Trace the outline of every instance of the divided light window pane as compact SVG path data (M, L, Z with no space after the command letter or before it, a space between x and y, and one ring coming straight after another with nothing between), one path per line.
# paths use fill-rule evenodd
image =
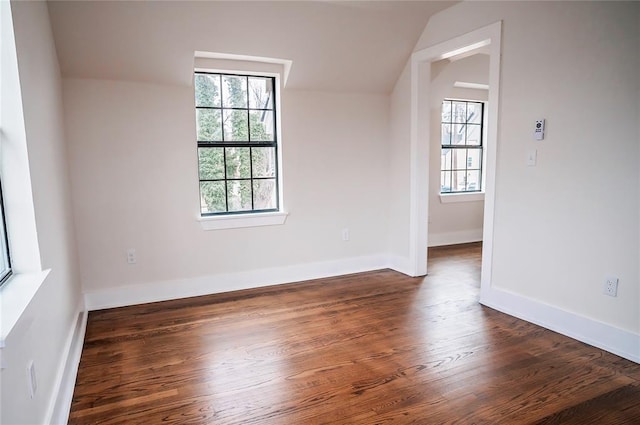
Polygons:
M199 172L200 180L219 180L224 179L225 174L224 171L224 150L221 148L198 148L199 162Z
M196 107L221 107L220 86L220 75L202 74L196 74L195 78L196 94Z
M466 141L468 145L478 146L481 144L482 132L482 125L467 124L467 132Z
M275 149L271 147L251 148L252 154L252 163L253 171L252 171L254 178L259 178L276 177L276 166Z
M253 110L249 112L250 116L250 141L274 141L274 122L273 111Z
M252 210L251 180L232 180L227 182L228 211L230 212L247 211Z
M254 109L273 109L273 80L269 78L261 78L249 77L248 81L249 83L249 108Z
M272 209L276 207L275 189L276 183L274 179L261 179L259 180L254 180L253 184L254 184L253 190L255 195L254 200L255 203L254 208L259 209Z
M196 109L197 137L198 141L222 141L222 120L221 111L216 109Z
M462 145L466 144L466 129L467 125L465 124L453 124L453 129L452 140L451 144L456 145Z
M247 78L240 76L222 75L222 89L223 106L226 108L247 108Z
M237 141L248 141L248 110L223 109L224 135L224 142Z
M451 132L452 124L448 123L443 123L442 125L441 140L441 144L443 145L447 145L451 144Z
M482 104L476 103L467 103L467 123L482 124Z
M224 181L201 181L200 184L201 206L201 214L214 213L218 213L227 211L226 202L226 186Z
M251 176L250 148L236 147L224 148L226 160L226 179L243 179L250 178Z

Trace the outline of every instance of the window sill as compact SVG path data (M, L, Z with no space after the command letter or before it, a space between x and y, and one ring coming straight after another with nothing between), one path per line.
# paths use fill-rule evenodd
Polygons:
M483 192L474 192L472 193L458 193L444 194L440 194L440 202L443 203L472 202L479 201L484 201L485 193Z
M1 318L0 341L0 348L4 347L7 338L18 322L23 313L42 285L50 271L49 269L38 272L14 274L3 286L0 290Z
M198 218L203 230L213 230L228 229L277 225L281 225L285 223L288 213L284 212L271 212L269 213L263 213L221 216L203 217Z

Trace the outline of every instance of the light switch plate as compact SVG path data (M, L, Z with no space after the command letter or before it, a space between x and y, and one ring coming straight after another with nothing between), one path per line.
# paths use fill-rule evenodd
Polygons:
M537 160L537 152L536 148L531 150L527 151L526 162L527 166L536 166Z

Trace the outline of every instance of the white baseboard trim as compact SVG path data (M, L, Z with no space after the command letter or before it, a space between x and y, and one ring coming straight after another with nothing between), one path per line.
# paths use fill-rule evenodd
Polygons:
M169 280L156 282L122 286L115 286L111 288L102 290L87 290L84 294L86 307L89 311L118 307L219 293L322 278L388 268L387 255L383 254L311 263L292 266L268 268L243 272L221 274L185 279Z
M494 288L490 289L481 293L480 303L486 306L507 314L527 321L593 346L640 364L640 335L570 312L521 296Z
M59 366L56 378L56 386L49 405L45 423L55 425L60 425L67 424L69 416L78 369L81 357L87 323L88 313L84 308L84 303L82 299L77 310L76 319L70 331L66 346L65 354L62 359Z
M410 276L411 275L410 270L409 260L407 257L403 257L398 255L392 255L390 254L387 258L387 268L389 268L400 273Z
M474 229L472 230L450 232L429 234L428 239L428 247L451 245L481 241L483 240L483 229Z
M290 266L269 268L243 272L222 274L186 279L170 280L132 285L120 286L94 291L84 291L85 306L88 311L205 295L336 276L389 268L407 275L409 262L406 257L384 254L373 255ZM627 331L518 295L494 288L481 291L480 303L486 306L554 331L636 362L640 364L640 335ZM86 323L86 313L80 335L80 349Z

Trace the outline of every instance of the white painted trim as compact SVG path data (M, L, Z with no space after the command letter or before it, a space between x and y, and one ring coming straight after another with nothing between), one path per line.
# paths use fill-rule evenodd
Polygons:
M20 273L10 277L9 279L0 290L0 348L5 347L5 341L32 300L48 276L50 268L39 272L25 273Z
M87 310L94 310L232 291L315 279L389 268L408 275L411 267L405 257L378 254L369 256L357 257L235 273L229 273L186 279L154 282L116 287L97 291L86 291L84 295ZM493 288L482 293L480 302L484 305L552 330L586 343L603 349L633 361L640 362L640 336L536 301ZM66 363L64 379L59 395L53 423L64 423L65 408L69 402L68 394L72 394L73 384L77 370L86 324L86 313L81 316L79 330L73 336L73 348Z
M200 223L203 230L214 230L263 226L276 225L281 225L285 223L288 213L284 212L276 212L272 213L265 213L245 214L197 217L197 219Z
M466 55L473 51L489 45L490 43L490 39L486 39L472 44L468 44L468 46L465 42L462 46L463 47L455 48L455 50L448 51L449 49L444 53L437 57L436 60L447 59L458 57L462 55Z
M490 287L492 268L495 197L495 180L497 149L501 48L502 22L492 24L428 48L413 53L411 60L411 109L410 210L409 236L410 244L409 269L414 277L426 270L428 238L428 188L422 186L429 173L429 156L420 154L422 147L428 146L429 132L428 111L420 111L420 104L429 98L429 65L421 70L420 66L481 46L490 46L490 72L489 83L487 157L485 172L485 187L483 251L481 283L481 292Z
M57 425L60 424L67 424L69 416L77 374L80 362L85 335L88 313L84 308L84 302L82 299L78 306L76 316L77 318L69 332L64 353L59 365L55 380L55 389L50 400L47 411L45 423Z
M421 61L415 60L412 56L411 67L411 101L410 124L410 205L409 260L408 275L413 277L427 275L428 220L429 200L428 192L429 182L428 166L430 154L428 132L421 131L425 126L428 130L430 123L430 113L420 110L422 96L418 96L423 89L420 84L421 72ZM430 79L430 65L424 69L422 78ZM428 91L428 87L423 90Z
M455 81L453 85L454 87L459 88L463 88L479 90L489 90L489 85L487 84L468 82Z
M86 309L95 310L198 296L267 286L356 273L387 268L388 264L386 254L375 255L327 261L233 273L227 273L193 278L161 281L114 287L101 290L88 290L84 293Z
M488 108L487 145L485 149L485 165L484 182L485 194L483 224L483 240L481 274L481 292L491 287L493 260L494 220L497 159L498 133L500 92L500 83L502 23L500 21L488 27L487 31L491 37L490 52L490 63L489 88L487 108Z
M481 295L480 303L486 306L507 314L527 321L593 346L597 347L640 364L640 335L582 316L561 309L544 303L495 288L492 288Z
M195 58L211 59L237 61L271 64L274 64L283 66L283 85L286 86L293 60L275 58L254 56L212 52L196 51L193 53Z
M452 245L459 244L482 241L483 237L483 229L482 228L478 229L440 233L433 233L429 235L429 247Z
M484 201L485 196L484 192L476 192L472 193L461 193L441 194L439 195L441 203L448 203L469 202Z
M402 256L396 255L389 255L387 259L387 267L393 270L406 275L411 275L409 267L409 262L408 258Z
M276 153L277 157L277 162L278 211L269 213L256 213L219 216L204 216L199 215L197 218L201 223L203 230L212 230L253 227L272 225L282 225L286 220L287 214L284 199L284 194L285 190L284 186L283 147L282 116L281 112L282 94L286 77L282 78L280 72L273 73L258 71L255 75L270 76L275 78L278 90L275 90L275 121L276 128L275 132L278 136ZM196 52L196 60L199 54L212 57L216 55L229 56L246 57L241 55L220 54L203 52ZM205 71L214 72L234 72L227 69L215 69L209 68ZM254 63L265 62L260 59L268 60L270 58L255 58ZM239 72L243 74L254 74L254 72L245 70ZM203 69L195 68L196 72Z

